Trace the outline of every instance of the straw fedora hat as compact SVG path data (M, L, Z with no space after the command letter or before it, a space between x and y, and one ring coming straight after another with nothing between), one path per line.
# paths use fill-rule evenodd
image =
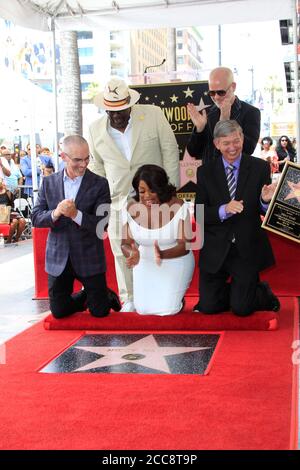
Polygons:
M138 92L134 90L129 88L125 82L122 79L114 77L105 86L104 91L98 94L94 99L94 104L98 107L110 111L120 111L128 108L133 106L139 100L140 96Z

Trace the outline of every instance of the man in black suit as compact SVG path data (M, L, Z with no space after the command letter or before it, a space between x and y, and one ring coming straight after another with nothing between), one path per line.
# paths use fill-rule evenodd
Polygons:
M251 156L257 144L260 132L260 111L255 107L238 99L235 95L236 85L232 71L228 68L224 67L219 67L212 70L209 76L209 89L208 94L214 103L209 109L207 114L204 109L200 114L193 103L188 104L187 108L194 126L193 132L187 145L187 149L190 155L202 160L203 163L219 155L219 151L215 147L213 143L213 134L216 123L220 121L232 119L237 121L243 130L244 138L243 152Z
M65 137L63 144L62 157L66 164L64 169L43 179L37 200L32 213L32 219L34 227L49 227L50 231L47 239L46 256L46 271L48 275L48 282L50 309L55 318L62 318L78 311L83 311L87 306L93 316L100 317L108 315L110 308L121 310L121 305L117 296L114 292L107 288L105 274L106 266L103 242L103 232L107 224L111 200L108 183L106 179L93 173L86 168L89 162L89 147L85 139L78 135ZM83 285L85 289L80 292L72 295L74 279L78 279Z
M197 176L196 213L197 218L197 205L204 204L204 242L199 261L200 271L200 300L193 310L210 314L217 313L231 309L235 315L246 316L258 310L270 310L277 311L281 308L279 302L272 292L268 284L259 280L259 272L275 263L267 234L261 227L261 215L265 212L275 190L275 184L271 184L269 163L255 157L251 158L242 152L244 138L242 130L235 120L218 121L214 131L214 144L222 155L198 168Z

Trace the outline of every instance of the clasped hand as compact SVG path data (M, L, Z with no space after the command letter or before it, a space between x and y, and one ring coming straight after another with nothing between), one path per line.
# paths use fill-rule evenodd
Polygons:
M236 200L232 200L225 206L225 210L227 214L235 214L240 213L242 212L244 208L243 204L243 200L238 201Z
M61 217L59 216L63 215L66 217L72 218L72 219L76 217L78 211L75 205L75 202L71 199L65 199L61 201L60 201L56 208L54 212L54 216L57 217Z

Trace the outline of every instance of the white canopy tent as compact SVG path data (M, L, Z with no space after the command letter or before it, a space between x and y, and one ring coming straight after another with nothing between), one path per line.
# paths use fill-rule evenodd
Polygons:
M295 7L295 0L151 0L8 0L0 0L0 16L27 27L46 30L50 29L47 19L55 19L55 28L74 30L87 27L92 28L123 29L191 26L192 24L203 25L232 23L292 18Z
M300 143L299 112L299 99L298 60L297 41L298 37L297 26L297 10L298 0L140 0L4 0L0 0L0 17L25 27L53 32L53 52L54 50L55 30L72 30L95 29L121 30L166 27L181 27L195 25L212 25L285 19L293 19L294 29L295 91L297 142ZM54 115L56 134L54 141L57 148L57 119L55 67L54 62L53 83L55 105ZM33 141L30 146L35 147Z

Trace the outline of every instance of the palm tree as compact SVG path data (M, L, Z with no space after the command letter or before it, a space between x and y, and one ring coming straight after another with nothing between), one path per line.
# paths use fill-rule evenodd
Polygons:
M95 97L100 91L100 84L97 82L91 82L87 89L88 93L88 98L89 96L90 101L94 101L93 100Z
M65 31L60 33L61 59L62 83L63 110L64 118L64 134L66 135L77 134L82 135L82 101L81 88L80 71L76 31Z
M275 114L279 114L280 111L281 113L283 102L283 90L281 84L277 75L270 75L267 79L264 89L267 93L269 93L272 110Z

